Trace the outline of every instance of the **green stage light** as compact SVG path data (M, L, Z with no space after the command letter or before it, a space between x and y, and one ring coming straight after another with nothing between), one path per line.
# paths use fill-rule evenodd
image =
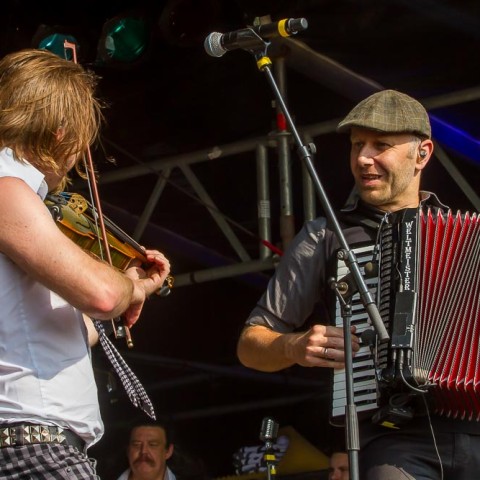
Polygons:
M140 18L128 17L117 17L105 23L99 43L98 52L99 61L105 63L117 62L118 63L131 63L141 58L148 46L149 34L149 30L144 20Z

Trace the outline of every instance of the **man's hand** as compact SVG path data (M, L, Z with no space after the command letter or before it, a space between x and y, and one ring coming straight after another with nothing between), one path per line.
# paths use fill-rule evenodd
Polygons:
M125 323L128 328L132 327L137 321L142 310L144 302L151 294L156 292L161 288L170 272L170 264L168 260L162 253L157 250L146 250L145 255L150 264L145 270L138 265L130 267L125 271L125 275L132 279L134 284L134 290L131 303L124 313Z
M344 336L343 329L338 327L321 325L315 325L306 332L299 334L291 334L286 343L286 354L293 362L306 367L321 367L344 368L345 351L344 344ZM357 336L352 335L352 342L351 346L353 354L359 350L360 346L360 341ZM355 327L351 326L352 334L355 333Z
M321 325L315 325L306 332L298 333L280 333L262 325L251 325L243 329L237 345L237 355L242 364L250 368L267 372L279 371L296 364L308 367L317 367L344 368L344 343L343 328ZM359 338L352 334L352 350L353 355L359 350ZM352 327L353 334L356 328Z

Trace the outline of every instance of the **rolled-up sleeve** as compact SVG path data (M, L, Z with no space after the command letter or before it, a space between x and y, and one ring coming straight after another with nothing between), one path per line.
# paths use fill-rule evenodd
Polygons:
M302 326L313 311L315 303L319 300L321 291L321 284L324 280L326 264L324 242L326 223L325 218L321 217L306 223L294 239L282 257L264 293L246 321L246 325L260 325L265 326L281 333L288 333Z

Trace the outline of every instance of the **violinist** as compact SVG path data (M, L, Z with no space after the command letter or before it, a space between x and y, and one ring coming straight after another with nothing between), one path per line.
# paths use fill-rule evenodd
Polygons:
M86 456L87 449L101 438L103 430L92 366L89 338L93 344L95 333L89 319L110 320L121 315L129 328L139 319L145 299L161 288L171 269L168 260L158 250L145 250L150 267L144 269L137 266L121 271L91 256L60 231L43 201L47 194L63 190L67 182L67 173L79 163L87 150L96 141L102 120L101 103L95 96L96 76L78 64L43 50L27 49L5 56L0 62L0 252L0 479L20 478L51 479L57 478L96 479L95 461Z

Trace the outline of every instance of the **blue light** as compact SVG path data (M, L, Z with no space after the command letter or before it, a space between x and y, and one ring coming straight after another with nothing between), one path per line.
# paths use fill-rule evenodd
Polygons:
M432 128L432 136L444 145L452 149L479 164L480 164L480 141L474 138L463 130L453 126L433 115L429 115Z
M49 35L40 41L37 48L47 50L59 56L68 60L73 60L73 52L69 49L65 49L64 45L65 41L75 44L78 49L78 42L76 38L71 35L67 35L58 33L53 34Z

